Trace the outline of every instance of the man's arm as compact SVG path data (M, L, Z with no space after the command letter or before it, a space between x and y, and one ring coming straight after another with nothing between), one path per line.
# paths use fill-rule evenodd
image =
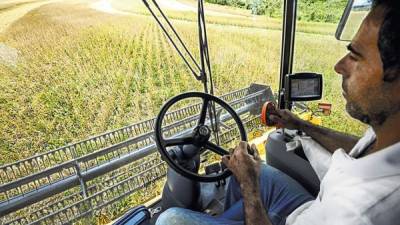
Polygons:
M299 128L299 130L304 132L332 153L336 150L340 148L344 149L348 154L358 141L360 139L355 136L343 133L327 128L315 125L303 120Z
M245 224L250 225L272 225L267 215L265 207L264 207L261 199L260 188L259 179L260 181L260 166L261 160L258 153L257 149L254 144L251 146L253 155L248 154L248 148L250 148L246 142L241 142L230 156L224 156L222 160L229 170L231 170L234 175L238 181L240 185L241 192L243 197L245 218Z
M244 204L245 218L245 224L250 225L272 225L268 217L265 209L261 200L260 194L259 190L258 192L253 192L253 193L248 189L243 187L242 190L243 200Z
M296 116L288 110L277 110L270 115L270 119L277 123L285 128L292 129L300 130L304 132L311 137L329 151L333 153L336 149L343 148L346 152L350 152L350 151L358 141L359 139L358 137L335 131L331 129L315 125L307 121L302 120Z

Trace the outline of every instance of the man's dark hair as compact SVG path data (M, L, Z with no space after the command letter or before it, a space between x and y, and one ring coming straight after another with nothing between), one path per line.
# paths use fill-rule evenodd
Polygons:
M378 46L383 64L384 76L384 81L391 82L397 79L400 75L400 0L373 0L373 9L377 7L383 7L385 11L383 21L379 33L378 42Z

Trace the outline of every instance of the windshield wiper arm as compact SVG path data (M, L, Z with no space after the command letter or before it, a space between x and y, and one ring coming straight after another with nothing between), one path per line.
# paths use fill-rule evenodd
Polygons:
M196 61L191 53L188 49L183 41L180 37L176 30L171 23L159 6L155 0L152 0L152 1L154 5L160 13L162 17L166 22L168 26L172 31L175 36L184 49L184 50L189 56L192 62L195 66L195 69L189 62L189 61L178 47L178 46L171 36L171 34L169 33L164 25L156 15L147 0L143 0L143 2L159 25L171 43L190 70L197 80L202 80L204 79L203 75L202 70ZM195 72L196 69L201 72Z

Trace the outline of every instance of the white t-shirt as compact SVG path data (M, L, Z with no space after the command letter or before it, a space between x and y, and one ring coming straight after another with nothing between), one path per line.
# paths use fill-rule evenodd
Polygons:
M400 224L400 142L397 143L378 152L356 159L359 154L375 140L375 134L370 127L365 134L351 151L348 155L343 149L336 150L329 160L323 160L329 164L326 166L327 170L323 172L320 190L316 200L305 203L290 214L286 221L287 225L385 225L391 225ZM313 158L309 158L311 164L318 165ZM326 155L322 158L326 159Z

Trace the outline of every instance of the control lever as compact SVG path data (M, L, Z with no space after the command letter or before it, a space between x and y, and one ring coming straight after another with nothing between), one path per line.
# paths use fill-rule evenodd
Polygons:
M212 164L211 164L205 167L205 171L206 175L215 174L217 174L224 171L227 167L222 163L221 162L217 162ZM226 183L225 177L224 179L217 181L215 185L217 187L224 186Z

